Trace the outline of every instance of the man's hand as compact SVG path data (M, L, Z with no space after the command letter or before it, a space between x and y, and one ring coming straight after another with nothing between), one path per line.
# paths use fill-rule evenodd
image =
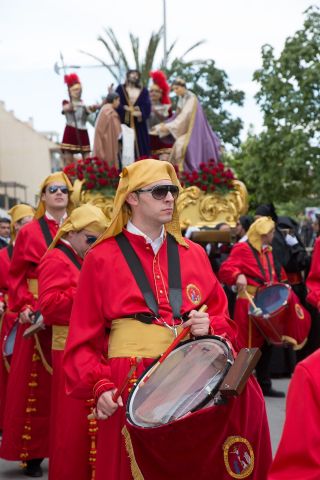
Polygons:
M112 398L113 394L117 391L114 389L103 393L99 398L97 404L95 413L97 419L101 420L105 420L109 417L116 411L119 406L123 407L123 402L121 396L120 396L115 403Z
M241 274L237 276L236 284L238 292L243 292L247 287L247 280L245 276L246 275Z
M22 324L28 323L32 323L32 318L31 318L33 313L35 313L28 307L22 311L20 312L19 317L19 322Z
M210 321L208 313L195 310L192 310L189 314L189 320L182 325L185 327L191 326L191 334L195 336L201 336L208 335L210 326Z
M163 135L168 134L170 133L168 128L165 124L161 123L159 126L160 133Z

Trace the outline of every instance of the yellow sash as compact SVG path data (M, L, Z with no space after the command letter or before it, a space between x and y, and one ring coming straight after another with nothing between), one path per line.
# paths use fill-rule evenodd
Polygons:
M28 286L28 290L34 295L35 299L38 299L38 280L36 279L27 279Z
M69 326L53 325L52 328L52 350L64 350L68 334Z
M152 324L146 324L135 319L131 318L122 318L113 320L109 339L108 352L108 358L133 357L152 358L156 358L164 352L173 341L175 337L172 331L168 327ZM177 326L177 335L181 332L183 326Z

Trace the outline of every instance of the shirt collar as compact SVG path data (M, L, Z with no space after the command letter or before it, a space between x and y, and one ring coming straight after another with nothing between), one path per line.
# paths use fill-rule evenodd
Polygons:
M133 234L141 236L145 239L146 243L150 244L155 254L158 252L165 238L165 229L163 225L161 231L161 232L159 237L154 240L153 240L144 233L139 229L129 220L126 227L127 231Z
M67 212L66 211L60 220L60 222L58 222L57 221L46 209L45 214L45 215L49 221L50 220L54 221L59 224L59 228L66 219L68 215L67 216Z

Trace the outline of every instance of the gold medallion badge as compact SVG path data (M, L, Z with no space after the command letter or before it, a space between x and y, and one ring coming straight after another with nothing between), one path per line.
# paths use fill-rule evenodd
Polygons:
M254 453L252 448L248 440L242 437L238 436L229 436L223 445L224 458L224 462L228 473L232 478L241 479L248 477L252 472L254 468Z
M192 284L188 284L186 288L186 292L189 299L194 305L199 305L201 301L201 293L199 289L196 285Z
M299 319L303 320L304 318L304 313L302 308L300 304L296 303L295 306L295 311Z

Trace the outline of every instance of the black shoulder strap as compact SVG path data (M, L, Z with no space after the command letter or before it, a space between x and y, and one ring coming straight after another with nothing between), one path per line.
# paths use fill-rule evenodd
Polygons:
M168 263L169 292L169 300L173 313L174 318L179 318L181 314L182 296L180 258L178 249L178 245L175 239L171 234L167 234L167 241Z
M81 265L76 256L74 252L64 244L63 243L59 243L54 247L62 251L70 260L80 271L82 265Z
M7 248L7 252L10 260L12 259L13 253L13 244L9 244Z
M44 217L45 216L43 216L39 218L38 221L39 224L45 239L47 247L52 243L53 239L48 225Z
M149 282L143 269L141 262L127 238L123 233L119 233L115 238L139 287L149 309L157 316L159 311L158 305L156 301ZM179 318L181 314L182 297L181 280L180 261L178 247L174 237L168 234L167 239L168 265L169 289L169 300L172 310L174 318Z
M146 276L141 263L136 253L127 238L123 233L121 233L115 237L115 238L124 256L131 271L134 276L149 309L158 317L158 305L156 301L150 285L148 280Z

